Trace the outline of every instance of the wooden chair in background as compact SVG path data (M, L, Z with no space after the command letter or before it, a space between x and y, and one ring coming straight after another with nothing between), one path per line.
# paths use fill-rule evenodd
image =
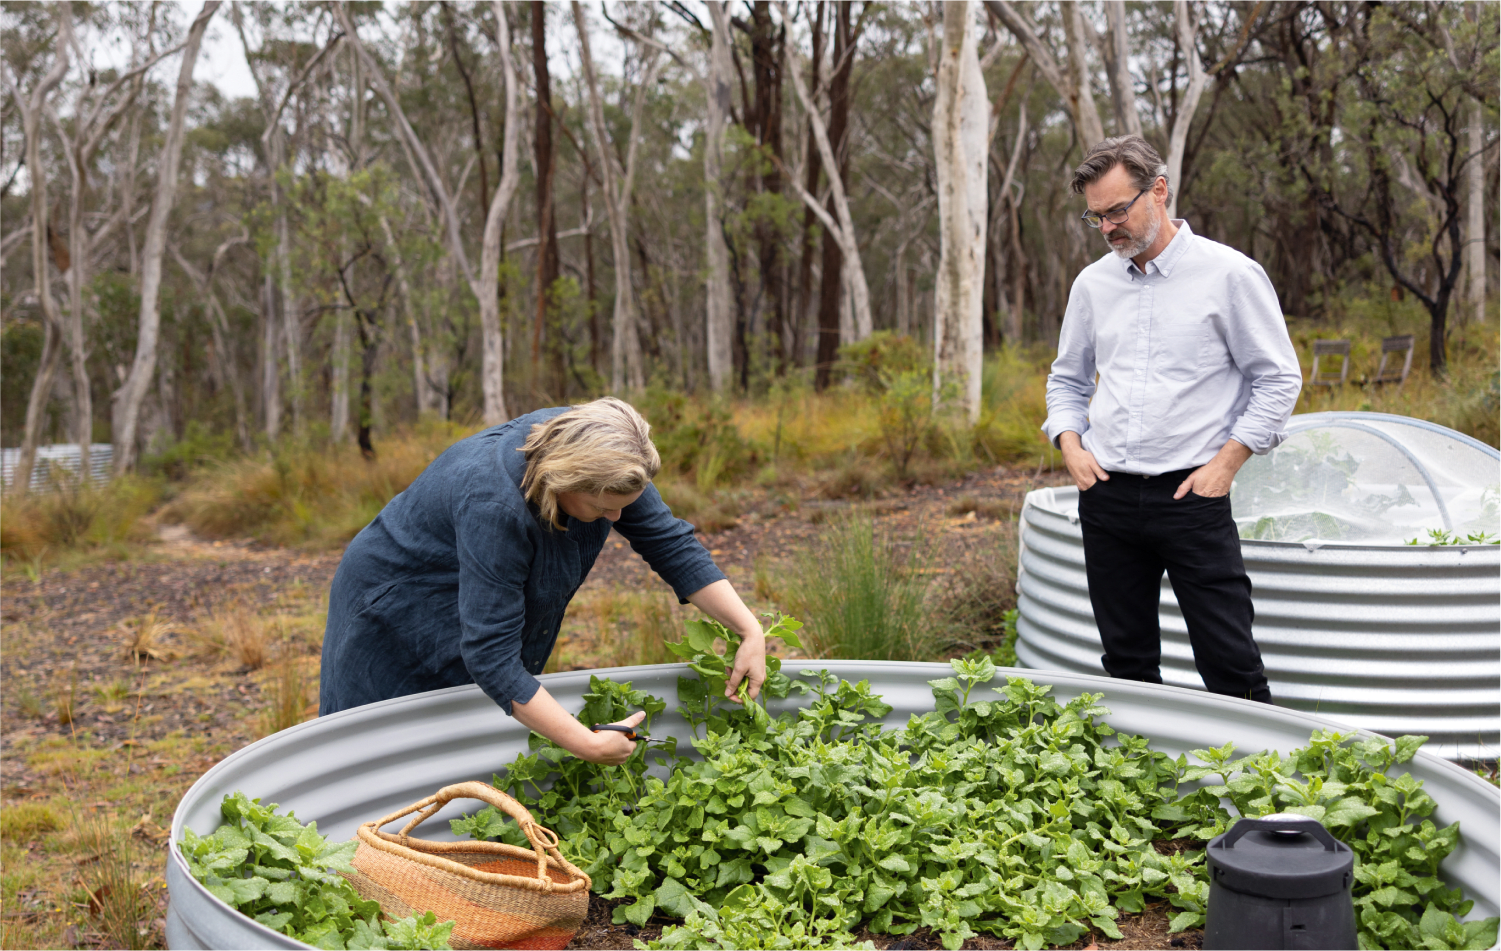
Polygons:
M1371 382L1376 384L1395 383L1400 387L1405 381L1410 371L1414 352L1414 336L1410 334L1384 338L1382 342L1382 354L1376 375ZM1400 370L1394 367L1388 370L1388 363L1395 354L1403 354Z
M1314 359L1309 378L1308 386L1343 386L1348 378L1351 345L1349 340L1316 340L1313 347ZM1339 372L1331 370L1320 370L1321 357L1342 356Z

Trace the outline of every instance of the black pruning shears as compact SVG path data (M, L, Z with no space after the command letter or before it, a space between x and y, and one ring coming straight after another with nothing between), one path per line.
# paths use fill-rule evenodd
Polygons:
M591 727L591 731L609 731L618 732L624 735L626 739L639 742L649 742L651 738L647 734L639 733L636 728L618 724L596 724Z

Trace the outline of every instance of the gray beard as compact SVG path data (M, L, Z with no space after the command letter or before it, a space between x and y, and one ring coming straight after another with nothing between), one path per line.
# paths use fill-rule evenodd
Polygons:
M1154 243L1160 231L1162 220L1160 216L1152 219L1145 232L1139 235L1133 235L1131 241L1121 248L1110 245L1111 250L1121 259L1131 259L1143 252ZM1106 237L1107 245L1110 239Z

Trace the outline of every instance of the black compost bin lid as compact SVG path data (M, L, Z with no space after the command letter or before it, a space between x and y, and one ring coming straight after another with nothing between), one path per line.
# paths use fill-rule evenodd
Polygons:
M1227 832L1212 839L1206 851L1213 884L1236 892L1274 899L1309 899L1346 891L1350 888L1354 857L1351 848L1337 840L1316 820L1295 814L1282 813L1257 819L1241 819Z

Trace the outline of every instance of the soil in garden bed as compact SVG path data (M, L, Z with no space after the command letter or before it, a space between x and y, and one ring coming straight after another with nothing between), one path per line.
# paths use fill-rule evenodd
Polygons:
M1115 941L1091 934L1066 947L1072 949L1119 949L1125 951L1140 949L1202 949L1203 931L1194 929L1177 934L1169 934L1169 919L1173 909L1166 903L1150 904L1142 914L1123 916L1116 921L1124 939ZM634 948L634 940L649 942L659 937L663 928L671 920L653 917L645 928L629 924L615 925L611 923L613 908L623 901L605 899L591 893L588 917L567 948L582 951L599 951ZM905 936L872 933L863 928L854 932L860 941L870 940L878 949L890 951L912 951L943 948L939 936L925 927ZM985 935L965 941L961 947L967 951L985 951L1014 948L1011 942Z

